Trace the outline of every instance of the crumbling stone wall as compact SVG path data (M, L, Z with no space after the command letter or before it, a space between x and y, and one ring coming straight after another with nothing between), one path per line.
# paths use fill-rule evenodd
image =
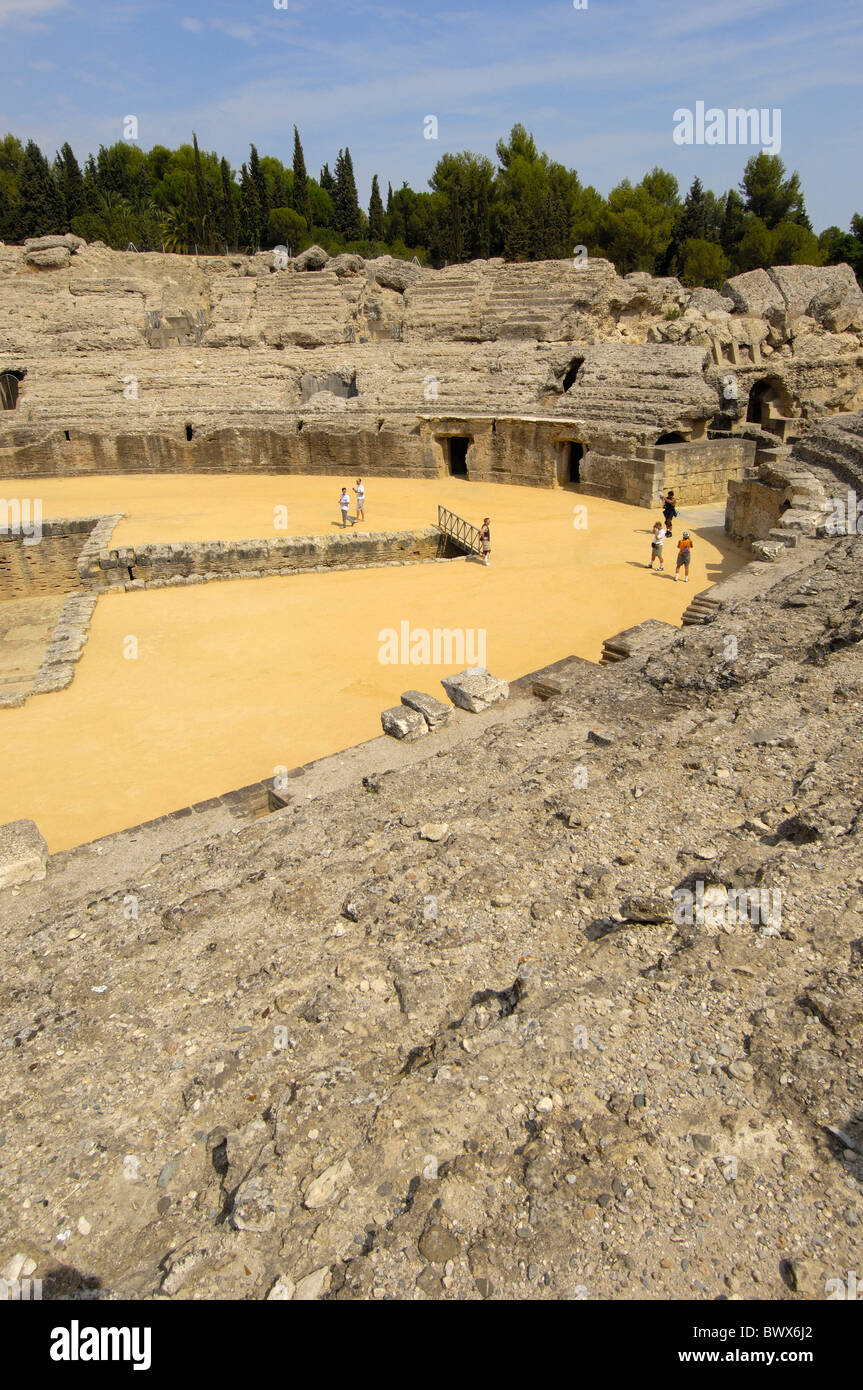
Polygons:
M653 503L658 502L664 491L672 487L686 505L697 505L726 498L730 480L739 480L746 469L754 464L756 445L752 440L728 438L654 447L651 451L638 449L637 457L653 458L657 465L653 480Z
M799 536L815 536L831 509L822 483L791 456L786 459L778 458L759 464L756 474L738 481L730 481L726 508L725 529L735 540L771 543L777 551L785 546L795 546ZM769 557L770 545L766 550L762 547L759 552Z
M79 560L78 573L85 588L102 589L119 585L157 587L169 584L197 583L224 578L242 578L292 574L311 570L413 563L436 559L442 547L442 536L435 526L408 532L347 532L343 534L232 541L212 541L148 544L87 551Z
M69 592L80 588L77 562L82 545L94 526L94 518L74 518L40 522L40 534L26 534L32 527L11 527L0 531L0 599L11 599Z

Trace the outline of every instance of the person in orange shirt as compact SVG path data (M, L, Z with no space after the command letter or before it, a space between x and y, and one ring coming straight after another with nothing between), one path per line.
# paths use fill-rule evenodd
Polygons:
M680 568L684 568L685 572L684 582L688 582L693 542L689 532L685 530L678 544L678 551L675 576L675 582L677 582Z

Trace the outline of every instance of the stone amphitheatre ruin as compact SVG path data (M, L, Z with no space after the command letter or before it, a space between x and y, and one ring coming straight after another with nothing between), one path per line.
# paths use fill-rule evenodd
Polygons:
M721 506L739 558L670 619L606 631L602 664L577 657L566 632L548 664L507 683L486 675L446 684L451 704L407 691L384 736L51 854L36 824L0 805L5 1195L0 1231L0 1276L44 1278L50 1291L80 1297L822 1297L825 1280L852 1267L863 1192L863 1119L859 1110L861 995L860 736L863 587L858 535L831 532L836 498L863 496L863 296L849 267L788 266L736 276L716 292L642 274L619 276L610 262L472 263L439 270L312 249L285 265L274 253L210 258L116 252L66 235L0 248L0 625L14 604L36 635L29 667L0 658L0 726L67 697L97 609L117 595L218 581L428 561L466 549L437 527L274 537L115 541L122 518L114 503L39 519L30 506L41 486L92 479L275 475L514 485L654 510L670 487L692 508ZM782 919L679 918L672 894L781 894ZM50 799L75 802L78 786L55 775ZM14 775L21 722L3 747Z

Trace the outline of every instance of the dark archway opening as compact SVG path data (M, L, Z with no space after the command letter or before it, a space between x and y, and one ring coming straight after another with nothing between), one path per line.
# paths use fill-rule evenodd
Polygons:
M660 435L656 442L656 446L666 445L686 442L683 434L678 431L669 431Z
M565 373L563 380L563 388L564 392L569 391L576 379L578 372L583 365L584 361L584 357L574 357L571 361Z
M467 462L467 452L471 441L470 437L454 437L449 438L449 471L452 476L461 477L467 477L468 473Z
M752 423L761 426L765 423L765 418L770 402L776 399L776 392L774 386L767 380L763 380L756 383L751 390L748 398L746 419L748 423Z
M14 410L17 405L21 381L26 374L26 370L16 370L0 373L0 409L7 410Z
M193 437L193 428L190 424L186 424L185 429L185 437L187 442L191 441Z
M567 478L569 483L580 483L580 469L584 454L584 446L580 442L570 441L566 447Z

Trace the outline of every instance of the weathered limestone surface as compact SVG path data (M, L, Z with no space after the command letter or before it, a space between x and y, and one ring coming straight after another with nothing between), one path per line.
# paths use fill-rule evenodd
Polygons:
M752 387L768 381L774 394L763 412L769 428L788 438L828 413L863 408L861 297L848 267L786 267L733 278L719 294L638 273L620 277L608 261L508 264L492 259L435 271L389 258L329 257L318 247L282 268L272 252L253 256L195 257L117 252L73 238L43 238L26 247L0 246L0 369L27 369L15 410L0 412L0 472L12 477L120 471L328 472L345 464L369 474L433 477L448 471L447 441L453 435L469 437L468 476L553 486L568 483L564 451L572 440L605 459L600 469L621 496L636 452L673 430L695 443L718 418L725 431L742 431ZM733 410L723 393L730 373L738 386ZM62 259L52 270L29 263L32 256Z
M227 578L290 574L316 569L414 563L437 559L441 536L435 526L408 532L348 532L344 534L223 541L152 543L111 549L88 546L77 563L80 582L90 590L119 585L149 587Z
M22 884L46 878L48 847L33 821L24 819L0 825L0 888L16 887Z
M755 564L715 589L722 608L713 623L659 630L612 667L562 662L551 698L496 706L404 751L416 759L363 784L350 763L340 781L303 776L301 796L274 815L217 830L189 810L188 835L163 852L138 831L49 859L47 880L0 892L0 1101L4 1127L0 1270L23 1257L50 1297L86 1298L93 1282L118 1299L699 1299L824 1299L858 1262L863 1185L859 1060L863 1011L863 914L860 897L863 701L863 538L802 540L773 566ZM595 729L614 731L613 741L587 741ZM58 1248L58 1211L69 1238Z
M453 713L452 707L430 695L414 690L410 690L403 693L401 697L402 705L419 712L431 730L444 726L450 722Z
M381 713L381 722L384 733L400 740L412 741L427 734L429 730L429 726L421 713L404 705L400 705L387 709Z
M37 521L34 499L27 498L23 509L19 506L19 520L3 527L0 531L0 599L28 597L48 594L70 592L80 588L79 558L95 542L106 541L118 518L66 518ZM111 523L106 533L105 521Z
M509 698L509 687L506 681L490 675L488 671L481 668L470 668L465 671L443 679L441 683L453 704L472 713L478 713L499 702L504 701Z
M824 487L814 474L800 465L792 452L788 457L759 464L754 476L729 483L726 509L725 530L737 540L774 540L793 546L800 535L814 536L823 525L831 509Z

